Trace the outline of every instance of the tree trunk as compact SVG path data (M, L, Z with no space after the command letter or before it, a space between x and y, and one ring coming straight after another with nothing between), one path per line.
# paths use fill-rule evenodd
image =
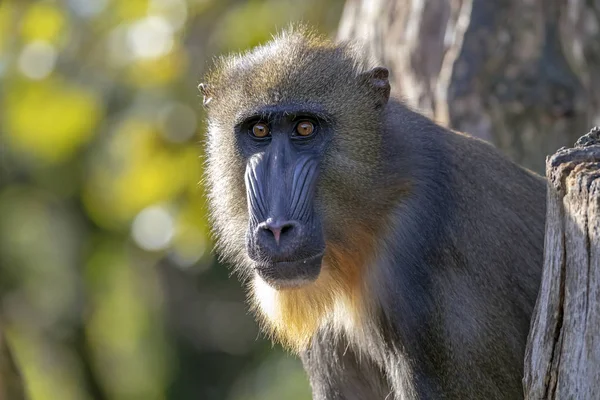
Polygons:
M574 149L561 149L547 160L548 194L544 265L542 281L534 313L526 351L524 387L526 399L598 399L600 395L600 178L600 129L596 128L577 142Z
M405 98L408 104L446 126L491 141L518 163L543 173L545 157L560 147L574 142L581 133L600 121L600 0L347 0L338 33L339 38L362 41L368 53L376 60L390 69L393 89Z

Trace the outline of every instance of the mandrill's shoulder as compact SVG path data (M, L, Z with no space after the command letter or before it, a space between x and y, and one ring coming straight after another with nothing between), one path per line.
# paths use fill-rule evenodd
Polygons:
M523 281L521 284L533 287L537 284L542 263L542 253L545 229L546 201L546 183L543 177L514 163L505 155L491 144L463 133L447 131L444 137L445 146L448 150L446 161L449 167L453 190L452 195L453 242L460 248L470 248L463 261L467 263L472 271L488 271L482 275L481 279L489 279L488 274L493 274L499 285L508 285L509 277L521 273ZM534 300L533 296L521 302L530 306ZM506 288L506 292L516 297L522 295ZM473 272L474 277L483 272ZM508 275L504 275L499 271L505 271Z
M444 139L446 148L448 149L448 160L468 197L490 197L489 201L496 199L513 206L526 207L530 206L534 208L545 212L546 188L545 178L517 164L490 143L461 132L448 131ZM470 191L478 192L478 195Z
M441 126L430 119L412 110L397 99L391 99L383 116L385 128L383 132L387 146L386 150L391 159L398 160L398 155L409 160L409 167L424 173L435 173L443 175L445 179L450 179L453 191L464 189L482 190L494 192L501 191L511 193L516 196L528 198L532 201L545 203L545 179L539 175L516 164L492 144L466 133L454 131ZM470 198L478 198L480 194L470 193Z
M516 164L491 144L464 133L452 131L437 124L428 118L407 108L397 101L390 101L385 115L387 129L383 131L387 148L383 150L385 158L398 176L408 176L411 182L414 205L411 209L413 219L420 221L416 226L422 233L425 221L430 223L432 232L442 230L456 239L472 244L474 235L487 246L492 246L508 236L518 236L535 245L543 241L546 203L545 178Z

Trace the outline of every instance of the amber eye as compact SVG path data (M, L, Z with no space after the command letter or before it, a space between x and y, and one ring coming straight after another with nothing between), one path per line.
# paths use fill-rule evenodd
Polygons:
M308 121L301 121L296 127L296 131L298 135L306 137L306 136L310 136L314 131L315 128L312 122Z
M254 125L252 129L252 133L255 137L259 138L263 138L267 136L269 133L269 129L267 125L265 123L259 122Z

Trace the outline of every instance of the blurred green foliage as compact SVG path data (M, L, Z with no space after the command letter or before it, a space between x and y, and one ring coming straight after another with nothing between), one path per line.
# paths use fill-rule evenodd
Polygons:
M202 154L203 117L196 85L214 55L230 51L239 51L265 41L292 21L307 21L327 34L335 30L343 5L341 0L74 0L52 1L0 0L0 286L3 327L14 350L32 400L127 399L197 399L264 400L309 398L308 384L298 360L271 346L260 334L247 309L241 287L213 255L202 185Z

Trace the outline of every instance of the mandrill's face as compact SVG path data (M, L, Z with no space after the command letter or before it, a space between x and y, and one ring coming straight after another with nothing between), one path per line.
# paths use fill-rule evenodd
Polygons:
M208 83L201 86L209 118L207 172L213 221L222 250L243 273L257 275L272 288L279 290L302 287L318 279L321 274L323 258L327 259L331 245L341 250L358 237L355 229L369 205L380 155L379 125L383 108L389 96L388 71L382 67L362 72L345 47L311 43L309 38L286 37L239 57L225 58L208 78ZM281 52L289 52L291 57L280 57Z
M248 256L254 263L255 270L267 283L276 288L298 287L313 281L319 276L325 245L322 219L315 203L323 157L331 137L331 128L327 122L328 118L324 111L308 106L278 104L259 109L243 118L235 127L238 145L246 166L244 176L249 219L246 234L246 249Z

